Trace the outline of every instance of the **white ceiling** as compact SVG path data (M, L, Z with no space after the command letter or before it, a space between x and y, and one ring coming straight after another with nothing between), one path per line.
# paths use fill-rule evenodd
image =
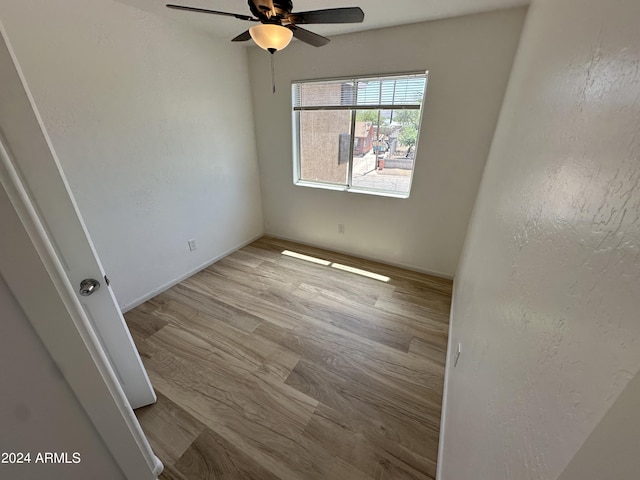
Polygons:
M529 4L531 0L321 0L293 0L293 12L329 8L359 6L365 13L365 21L361 24L325 25L309 25L304 27L319 34L327 36L438 19ZM251 23L228 17L172 10L165 7L165 3L169 3L250 15L247 0L115 0L122 3L163 16L165 18L188 25L193 28L202 29L217 38L229 40L250 27Z

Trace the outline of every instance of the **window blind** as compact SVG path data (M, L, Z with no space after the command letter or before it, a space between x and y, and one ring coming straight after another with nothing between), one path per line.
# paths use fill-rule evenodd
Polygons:
M372 77L362 77L347 79L320 81L299 82L292 84L292 101L294 110L351 109L419 109L425 92L428 72L416 74Z

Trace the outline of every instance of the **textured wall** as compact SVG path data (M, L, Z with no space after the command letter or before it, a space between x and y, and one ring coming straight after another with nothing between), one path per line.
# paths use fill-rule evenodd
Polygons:
M526 11L519 8L484 14L334 37L329 45L317 49L296 41L274 56L278 91L272 96L269 78L269 54L253 47L249 54L266 232L320 246L446 275L454 274L516 49ZM293 186L291 137L291 82L297 80L418 71L429 70L429 85L411 195L407 200ZM338 234L338 224L345 224L345 234Z
M263 232L263 225L246 50L192 31L126 5L108 0L49 2L26 0L18 2L0 2L0 15L81 212L121 306L127 306ZM191 253L186 241L196 238L198 249Z
M456 369L449 361L439 479L445 480L488 479L497 480L556 479L640 367L640 296L640 28L640 3L636 0L534 0L529 12L456 279L452 317L451 348L462 342L462 356Z

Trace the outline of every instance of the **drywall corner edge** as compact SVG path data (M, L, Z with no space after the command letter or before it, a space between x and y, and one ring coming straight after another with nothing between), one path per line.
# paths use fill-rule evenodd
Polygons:
M436 480L442 480L442 472L440 466L442 464L444 456L444 443L447 403L449 378L452 374L452 368L446 368L451 365L452 351L452 347L454 343L452 340L454 318L453 317L453 310L451 310L449 317L448 342L447 354L445 364L445 374L442 399L442 404L440 418L440 427L439 434L438 453L436 467ZM451 303L453 306L455 298L455 278L454 281Z

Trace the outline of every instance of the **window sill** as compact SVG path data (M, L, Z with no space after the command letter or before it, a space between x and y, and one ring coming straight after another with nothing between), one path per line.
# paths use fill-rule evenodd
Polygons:
M295 186L297 186L343 192L361 194L392 198L403 199L409 198L409 193L397 193L385 191L368 190L355 187L349 187L341 185L318 183L300 180L302 181L293 182Z

